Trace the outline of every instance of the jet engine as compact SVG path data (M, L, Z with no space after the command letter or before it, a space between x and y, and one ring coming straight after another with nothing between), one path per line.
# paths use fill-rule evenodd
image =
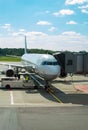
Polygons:
M13 77L14 75L14 70L10 68L11 69L6 70L6 76L9 77Z

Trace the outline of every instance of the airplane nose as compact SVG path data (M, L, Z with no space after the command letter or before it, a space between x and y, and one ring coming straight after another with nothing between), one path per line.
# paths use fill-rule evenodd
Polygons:
M58 75L60 72L60 67L58 66L53 68L52 68L50 72L51 75Z
M60 73L60 66L56 66L58 67L52 67L47 70L46 69L46 73L47 77L45 78L52 79L53 79L57 77Z

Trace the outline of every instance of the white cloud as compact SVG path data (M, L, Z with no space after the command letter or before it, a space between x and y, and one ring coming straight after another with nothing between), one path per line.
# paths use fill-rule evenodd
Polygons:
M18 31L20 32L14 32L13 31L12 36L22 36L27 34L24 32Z
M38 20L37 25L44 25L42 26L48 25L52 25L50 22L46 21L39 21Z
M34 31L30 32L27 32L26 35L39 36L47 36L47 34L42 32L39 32Z
M57 12L53 13L54 16L65 15L73 15L75 12L73 10L67 9L63 9Z
M73 31L65 31L67 32L63 32L62 35L66 35L73 36L77 36L81 34L79 33L77 33Z
M70 21L65 24L67 24L74 25L78 23L74 21Z
M10 31L11 27L11 24L5 24L0 27L4 29L5 29L9 31Z
M84 6L80 6L77 8L81 9L81 12L87 14L88 14L88 4Z
M88 2L88 0L66 0L65 4L68 5L81 4L86 3L84 2Z
M6 24L8 23L4 24L0 24L0 35L3 36L3 35L10 36L11 34L14 30L14 29L11 24Z
M86 6L80 6L77 8L84 9L88 8L88 5L84 5Z
M17 32L12 32L12 36L15 36L26 35L26 30L24 29L19 29L19 31Z
M56 28L54 27L52 27L48 29L51 33L52 32L56 30Z
M26 32L26 30L24 29L19 29L19 32Z
M40 37L38 38L43 37L47 36L48 35L42 32L38 32L34 31L30 32L26 32L18 31L19 32L14 32L13 31L12 36L16 36L21 37L19 36L24 37L25 35L30 38L30 41L36 39L36 37Z
M9 36L11 37L0 37L0 48L23 48L24 47L23 42L24 42L22 37L17 38L19 37L13 37Z
M82 9L81 12L87 14L88 14L88 10L84 9Z
M45 11L38 12L38 15L46 15L50 14L50 11L49 10L45 10Z
M27 38L28 49L29 48L47 49L52 50L59 51L64 50L75 51L79 51L84 50L88 51L88 36L83 36L79 33L71 31L66 31L68 32L64 32L60 35L48 35L41 32L26 32ZM9 37L0 37L0 48L24 48L24 37L22 36L15 37L11 36Z

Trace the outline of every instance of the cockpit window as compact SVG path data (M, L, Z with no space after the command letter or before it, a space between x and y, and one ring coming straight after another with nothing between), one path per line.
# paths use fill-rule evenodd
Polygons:
M58 65L58 62L54 61L44 61L43 60L42 65Z

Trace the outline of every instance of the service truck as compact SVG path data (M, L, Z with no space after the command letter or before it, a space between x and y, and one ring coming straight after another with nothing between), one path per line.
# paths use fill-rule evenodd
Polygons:
M7 88L5 89L14 88L29 88L34 87L34 83L32 79L31 81L31 79L27 81L22 79L19 79L19 80L14 77L4 77L2 78L1 79L1 88Z

